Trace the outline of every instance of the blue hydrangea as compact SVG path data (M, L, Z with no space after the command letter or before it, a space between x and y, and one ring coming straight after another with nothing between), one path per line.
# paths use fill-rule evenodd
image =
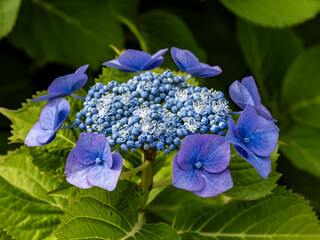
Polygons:
M97 82L89 91L83 104L84 108L77 114L77 118L73 121L80 130L90 132L97 133L107 137L111 146L119 145L123 151L134 151L138 148L146 150L150 148L156 148L160 151L162 150L166 153L179 149L181 142L185 136L198 133L212 133L221 135L225 135L224 131L229 127L227 123L229 110L228 103L222 92L206 88L197 87L186 84L184 76L175 76L170 69L160 74L153 73L149 71L135 76L126 83L120 84L114 80L105 85Z

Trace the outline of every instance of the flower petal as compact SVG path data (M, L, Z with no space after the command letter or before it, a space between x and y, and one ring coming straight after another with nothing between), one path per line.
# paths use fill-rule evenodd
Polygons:
M146 64L151 60L151 55L145 52L131 49L129 49L119 56L118 61L120 64L125 66L133 70L137 71L141 71Z
M187 50L183 50L175 47L172 47L171 50L171 54L174 61L177 65L182 71L186 72L187 69L201 67L198 59L194 54Z
M196 135L189 135L184 139L182 143L179 151L176 155L177 163L180 168L184 170L188 170L193 167L193 164L197 162L201 157L201 153L205 155L208 150L208 143L205 138L200 137L203 135L194 134Z
M203 167L207 172L212 173L219 173L225 170L228 166L230 161L231 155L230 143L227 142L224 137L218 135L206 134L205 134L201 136L209 135L208 136L207 140L208 142L209 150L206 155L201 158L203 165Z
M87 177L88 172L96 165L93 164L89 165L85 165L80 162L78 154L76 154L76 150L72 149L68 156L65 168L66 180L71 184L76 186L80 188L89 188L94 187L88 181L86 175Z
M205 171L201 171L201 174L204 180L204 186L202 190L198 191L192 191L197 195L203 197L213 197L226 191L233 187L233 184L231 176L229 169L225 169L223 172L219 173L209 173Z
M229 88L229 94L231 98L239 107L243 109L249 104L254 106L254 102L252 97L246 87L242 85L239 81L236 81L232 83Z
M200 67L192 68L187 69L186 72L191 75L193 76L200 77L210 77L215 76L221 73L222 71L220 67L218 66L211 66L205 67L204 68L203 63L199 63L203 66Z
M252 76L248 76L248 77L243 78L241 84L247 89L251 96L254 102L254 106L257 106L261 104L261 101L257 86L256 86L254 78Z
M238 139L242 140L247 137L251 136L257 129L258 125L258 119L259 117L254 107L250 105L247 105L242 113L239 118L236 128L236 135Z
M250 141L247 143L247 147L254 153L257 155L265 157L269 156L275 149L277 145L279 135L278 128L272 121L269 121L264 118L259 116L258 119L258 125L257 129L254 134L253 134L249 137Z
M122 158L120 154L116 153L117 154L114 154L113 164L112 168L108 168L106 164L97 165L94 166L87 175L87 179L90 184L94 185L109 191L113 191L116 187L118 180L120 176L123 164Z
M120 70L124 72L134 72L137 70L133 69L132 69L123 65L118 62L118 59L115 59L108 61L102 64L104 66L115 68Z
M226 136L226 140L230 143L235 144L240 144L241 146L242 142L241 140L237 138L236 130L236 126L234 120L231 118L229 118L228 121L228 131Z
M34 124L30 131L28 133L24 141L25 145L29 147L33 147L40 146L44 145L44 144L38 141L38 137L43 136L44 138L48 138L52 134L52 130L45 130L42 128L41 127L39 122L35 123L37 124Z
M203 178L202 177L199 173L199 171L192 168L186 171L180 168L177 163L177 153L174 158L173 164L172 179L172 183L175 187L191 191L199 191L203 188L204 184Z
M271 170L271 161L270 157L260 157L238 145L234 145L235 150L238 152L241 157L242 157L252 165L258 172L260 176L266 179Z
M87 65L84 65L78 68L75 72L75 73L80 74L84 74L88 68L89 66L89 64L85 64Z
M153 69L159 66L163 63L164 59L162 56L162 55L166 53L168 49L166 48L167 49L162 49L157 52L151 56L151 60L145 64L145 65L142 70L144 70L144 71Z

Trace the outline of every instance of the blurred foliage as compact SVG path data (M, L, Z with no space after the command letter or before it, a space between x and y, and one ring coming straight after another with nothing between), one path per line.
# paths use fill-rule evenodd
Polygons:
M283 174L278 184L285 185L306 197L319 215L320 211L319 185L320 181L320 126L319 122L320 100L320 8L320 0L249 0L245 1L237 0L204 1L196 0L82 0L0 0L0 66L1 78L0 99L1 112L12 120L15 127L25 126L24 132L13 131L14 135L11 139L20 144L28 130L36 120L38 116L27 117L26 104L17 112L9 111L2 108L17 109L37 91L46 89L54 78L71 72L80 66L89 63L90 67L88 87L96 80L91 76L99 76L105 82L109 82L108 75L116 76L114 70L102 69L100 64L115 57L117 53L110 47L110 43L119 49L128 48L141 49L152 54L161 48L169 48L173 46L190 50L203 62L213 65L219 65L224 72L218 76L199 80L200 85L222 90L228 99L228 87L235 80L251 75L255 77L264 104L270 109L280 128L280 140L278 165L277 170ZM36 159L33 163L42 171L61 177L65 157L68 151L59 151L49 144L42 154L31 149L28 153L23 153ZM166 206L162 201L171 189L154 194L148 217L152 219L164 219L171 224L174 216L172 209L160 213L155 210ZM0 119L0 155L16 148L18 143L8 144L10 122L1 114ZM30 193L24 192L12 182L1 177L1 180L13 194L12 199L19 195L29 198ZM59 187L51 185L52 196L66 194L64 184ZM162 67L177 70L168 52ZM55 163L49 161L44 163L43 159L53 159L60 155L59 167L54 171L49 171ZM74 142L76 138L67 132L59 141L70 140ZM274 173L271 185L279 178L280 173ZM0 230L1 239L12 238ZM164 164L166 174L170 169L170 165ZM230 101L230 108L237 110L234 104ZM123 75L119 72L116 78L123 79ZM41 107L37 105L32 106L39 111ZM69 150L72 144L64 144ZM23 150L18 150L15 154L22 154ZM39 201L33 196L33 201Z

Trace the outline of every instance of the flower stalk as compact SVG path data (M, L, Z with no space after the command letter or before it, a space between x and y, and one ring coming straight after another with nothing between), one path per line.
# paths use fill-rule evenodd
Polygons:
M141 186L144 191L146 195L146 202L153 185L153 175L155 162L157 149L152 149L148 150L144 150L143 158L143 162L145 163L149 162L150 163L147 167L142 170L141 181Z

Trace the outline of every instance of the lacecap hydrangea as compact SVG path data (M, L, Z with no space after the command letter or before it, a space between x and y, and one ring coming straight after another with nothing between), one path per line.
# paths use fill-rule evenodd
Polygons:
M196 56L189 51L172 47L171 52L174 61L180 69L188 74L188 76L174 74L171 70L164 70L161 74L150 71L163 63L167 49L163 49L152 55L138 50L127 50L116 59L105 62L104 66L116 68L125 72L137 72L135 76L124 83L119 83L114 79L106 85L99 82L92 86L84 98L74 95L73 91L83 87L87 80L85 72L87 65L80 68L73 74L58 78L48 87L49 93L48 97L40 97L35 100L50 100L50 108L54 108L52 99L57 99L70 95L83 101L83 108L76 115L73 125L60 128L76 128L84 132L79 139L75 149L69 154L65 171L67 179L70 183L81 188L86 188L98 186L110 191L114 189L120 175L123 164L121 155L117 153L118 150L135 152L140 149L149 154L158 151L162 151L166 154L177 150L173 163L173 185L193 192L201 197L212 197L229 189L233 186L230 172L227 168L231 157L230 143L235 144L236 151L246 160L251 163L264 178L270 173L270 155L277 145L279 129L275 125L272 116L261 103L257 88L252 77L249 82L245 80L242 87L237 81L230 87L231 98L236 100L236 104L244 110L245 114L250 111L243 119L254 118L253 122L255 131L245 124L235 128L234 122L229 119L233 114L241 114L241 112L231 112L222 91L187 84L190 77L211 77L222 73L220 67L201 63ZM36 133L33 129L27 136L25 144L29 146L39 146L48 143L39 140L48 130L53 137L65 119L65 112L60 125L55 122L60 116L57 110L54 116L42 116L37 124ZM232 124L232 137L225 138L228 128L228 122ZM263 147L264 143L260 131L267 137L267 145ZM46 110L45 105L43 113L51 112ZM115 148L114 152L110 151L111 146ZM44 124L46 119L50 119L48 123ZM156 159L148 159L151 163ZM137 171L143 169L142 165ZM246 132L246 136L240 134Z

